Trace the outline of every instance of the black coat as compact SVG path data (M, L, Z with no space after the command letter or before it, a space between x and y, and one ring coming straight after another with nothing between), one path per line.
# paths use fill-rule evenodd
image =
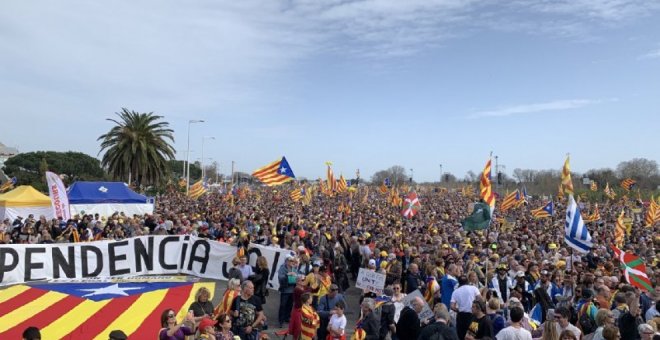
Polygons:
M396 325L396 334L399 339L417 339L420 329L420 321L419 317L416 312L412 309L406 305L402 310L398 321Z

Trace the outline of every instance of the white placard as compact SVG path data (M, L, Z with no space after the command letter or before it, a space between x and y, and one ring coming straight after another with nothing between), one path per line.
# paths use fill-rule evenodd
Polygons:
M434 317L434 314L427 302L425 300L420 290L418 289L408 294L407 294L402 301L403 305L414 309L412 305L412 301L417 297L421 298L422 301L424 301L424 306L422 311L419 315L419 319L423 321L424 320Z
M359 288L376 293L378 295L382 295L383 291L385 285L386 275L373 271L360 267L357 280L356 287Z

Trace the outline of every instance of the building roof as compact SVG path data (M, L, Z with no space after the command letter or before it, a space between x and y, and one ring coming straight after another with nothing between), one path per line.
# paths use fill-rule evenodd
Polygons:
M19 153L17 148L12 147L8 147L1 143L0 144L0 155L7 156L11 156L15 155Z

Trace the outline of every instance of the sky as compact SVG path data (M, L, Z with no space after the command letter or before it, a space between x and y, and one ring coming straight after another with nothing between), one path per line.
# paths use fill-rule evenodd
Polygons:
M218 161L222 173L229 173L232 160L237 171L247 172L285 156L298 177L315 178L325 176L325 161L332 161L335 173L353 177L358 168L363 178L396 164L412 170L415 181L436 181L441 169L462 179L469 170L480 172L492 151L509 175L515 168L560 169L568 152L573 172L616 166L620 162L639 157L660 161L657 134L660 118L660 0L522 0L500 1L441 0L202 0L185 2L165 0L89 1L64 0L47 2L0 1L0 104L0 142L24 152L46 150L83 152L101 159L99 137L112 127L111 119L123 108L162 115L174 131L177 159L185 159L190 137L190 160ZM189 120L205 120L191 125Z

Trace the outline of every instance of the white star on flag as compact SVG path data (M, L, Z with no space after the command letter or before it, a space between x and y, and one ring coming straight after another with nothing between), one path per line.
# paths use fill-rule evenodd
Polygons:
M104 193L106 193L108 190L106 187L102 186L98 188L98 190Z
M282 167L280 170L280 173L285 174L286 172L287 167L286 169L286 167Z
M119 287L118 283L101 288L91 289L79 289L82 291L87 291L91 293L82 296L85 297L99 295L111 295L128 296L127 291L134 290L138 290L142 287Z

